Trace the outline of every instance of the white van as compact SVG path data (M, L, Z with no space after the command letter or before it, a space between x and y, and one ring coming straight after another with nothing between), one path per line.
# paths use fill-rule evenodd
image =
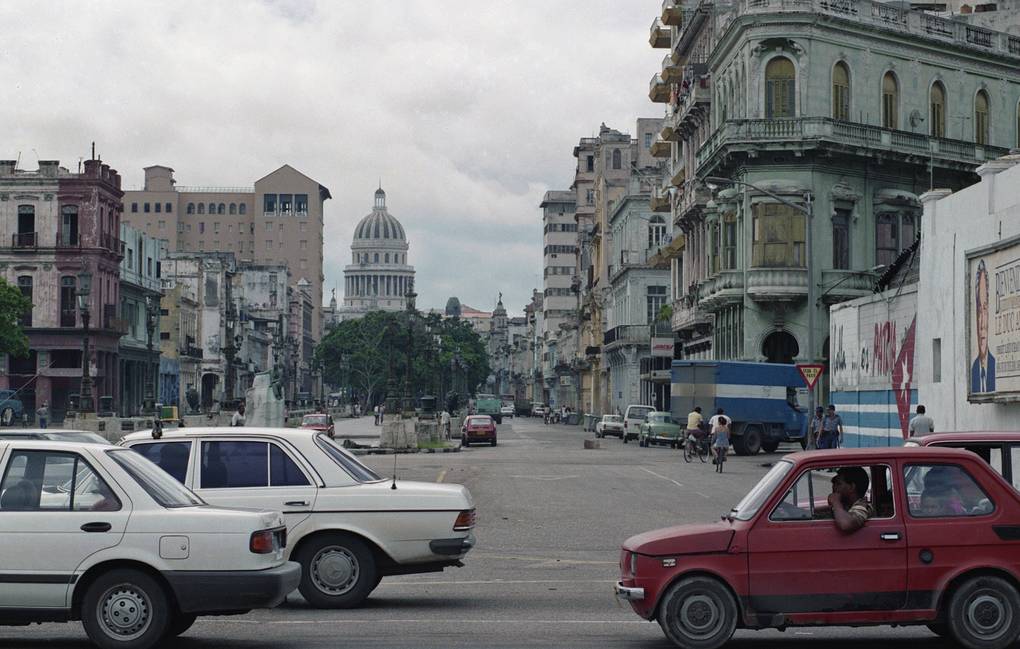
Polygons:
M624 416L624 429L621 437L625 444L631 439L638 439L640 426L644 422L647 415L655 410L654 406L632 404L627 406Z

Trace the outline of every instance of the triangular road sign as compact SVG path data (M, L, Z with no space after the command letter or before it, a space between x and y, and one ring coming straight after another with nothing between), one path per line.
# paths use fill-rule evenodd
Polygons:
M796 366L809 389L813 389L821 375L824 369L824 365L820 364L797 364Z

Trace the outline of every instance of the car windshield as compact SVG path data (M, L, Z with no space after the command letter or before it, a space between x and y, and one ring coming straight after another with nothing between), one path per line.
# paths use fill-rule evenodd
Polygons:
M664 413L653 413L647 416L647 420L651 423L668 423L669 415Z
M750 520L759 510L778 485L782 482L793 466L791 462L783 460L775 463L771 469L761 479L757 484L730 512L730 517L743 521Z
M328 425L328 419L327 415L306 415L303 419L303 425Z
M608 422L618 422L622 421L622 417L618 415L605 415L603 421Z
M383 479L371 469L363 464L347 451L338 445L326 435L320 434L316 436L316 444L336 463L355 480L362 483L379 481Z
M157 504L165 508L176 508L203 505L207 503L181 484L162 469L133 450L127 449L116 449L107 451L109 456L149 494Z

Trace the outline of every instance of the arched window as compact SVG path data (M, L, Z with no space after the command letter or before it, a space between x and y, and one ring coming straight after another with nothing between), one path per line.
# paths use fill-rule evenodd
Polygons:
M946 96L944 87L940 81L936 81L932 86L930 92L930 135L937 137L945 137Z
M845 62L840 61L834 66L832 76L832 115L833 119L847 121L850 117L850 78L849 69Z
M979 90L975 99L974 113L975 133L975 143L984 145L989 143L989 101L987 93L983 90Z
M231 203L229 206L229 214L231 215L235 215L237 210L237 207L235 203Z
M770 119L795 117L795 71L793 63L790 59L783 57L778 57L773 59L767 64L765 72L766 92L765 100L766 110L766 118Z
M195 204L193 203L188 203L186 211L187 214L194 214L195 212Z
M614 170L619 170L622 166L622 155L620 149L615 149L612 154L612 165Z
M208 206L208 213L211 214L216 214L216 207L215 203L209 203Z
M888 72L883 76L882 89L882 127L894 129L898 128L898 83L895 76L892 72Z
M379 262L379 255L380 254L376 253L374 255L374 262L377 263Z
M220 203L217 209L217 213L221 215L225 214L226 210L225 205L226 204Z
M204 214L205 212L205 206L203 203L199 203L197 213L200 214Z
M243 204L240 204L238 209L240 215L245 215L246 213L246 204L241 203Z

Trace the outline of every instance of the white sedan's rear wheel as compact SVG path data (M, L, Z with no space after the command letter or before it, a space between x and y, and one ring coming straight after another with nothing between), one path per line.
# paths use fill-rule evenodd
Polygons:
M319 537L302 546L296 558L303 568L299 589L303 597L312 605L318 608L353 608L361 605L378 583L376 562L372 552L362 540L348 534L331 534Z

